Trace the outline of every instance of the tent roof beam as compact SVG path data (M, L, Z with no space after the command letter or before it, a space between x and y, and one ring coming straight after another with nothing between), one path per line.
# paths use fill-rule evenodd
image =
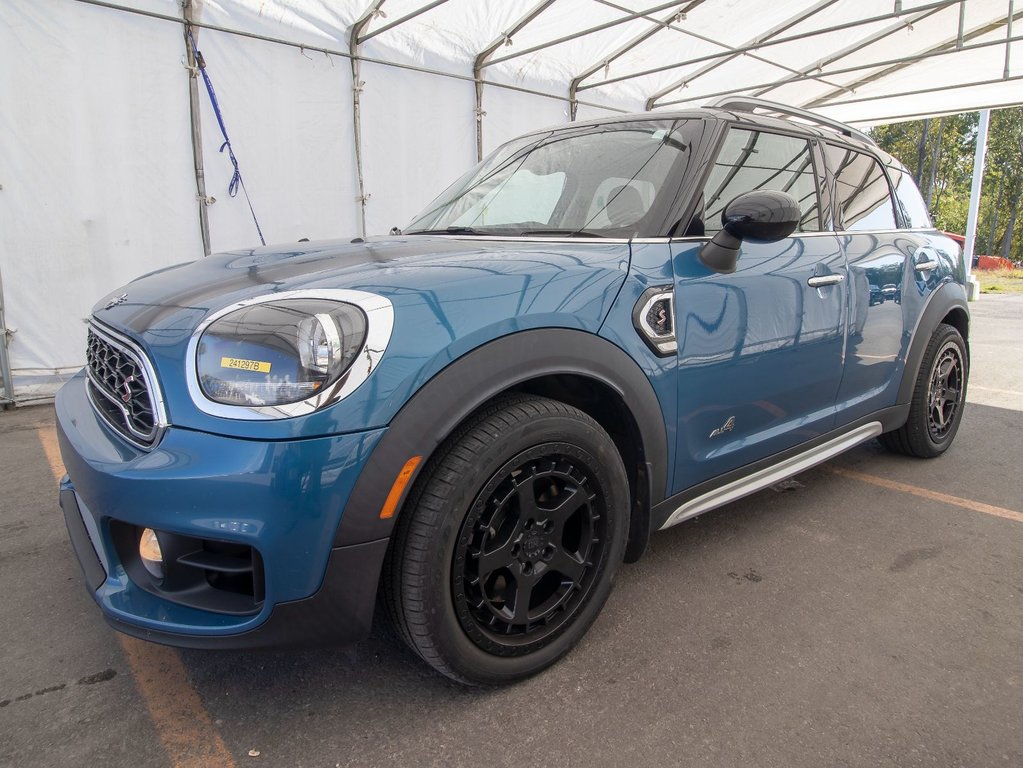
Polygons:
M746 53L760 49L798 41L828 33L854 28L899 17L906 13L887 13L863 19L847 22L784 37L778 38L748 46L736 48L728 51L705 55L686 60L645 69L581 86L580 91L604 86L614 83L680 68L737 54ZM936 1L913 9L913 13L934 9L940 9L954 5L961 0L934 0Z
M660 12L671 7L680 8L685 4L676 0L665 3L640 11L634 12L616 19L552 40L500 57L488 61L483 66L490 66L539 51L582 37L632 21L643 18L651 14Z
M414 11L364 35L360 35L358 42L360 45L367 40L400 25L429 11L438 6L448 2L448 0L433 0L433 1L419 8Z
M845 99L830 101L821 107L833 107L891 99L908 97L954 90L984 86L993 84L1023 80L1023 75L1016 75L1008 78L1000 77L979 81L973 81L957 84L947 84L886 94L882 96L875 96Z
M976 50L1023 41L1023 36L1016 36L1010 40L1001 39L965 45L958 52L955 48L936 51L926 54L915 54L882 61L876 61L829 71L821 73L829 77L883 67L901 64L910 64L929 59L965 51ZM679 104L687 104L697 101L704 101L723 96L749 92L764 88L769 91L779 83L768 82L755 85L746 85L739 87L695 96L690 98L661 102L658 106L663 107ZM806 76L789 82L796 82L818 78Z
M736 52L736 48L708 36L693 31L682 26L663 21L650 16L645 16L644 18L661 27L709 44L722 49L727 52ZM804 74L798 70L752 52L748 51L743 54L753 60L783 69L793 74ZM595 73L608 62L619 57L614 54L602 59L596 64L579 80L579 84L588 77ZM595 1L628 14L628 9L610 0L595 0ZM822 78L821 80L829 85L837 85ZM692 5L683 10L683 14L687 12ZM649 30L650 36L658 30ZM570 95L573 90L570 85Z
M969 48L968 43L976 38L993 32L1006 25L1011 29L1011 25L1014 15L1012 11L1012 0L1010 0L1008 16L995 22L986 23L966 33L960 44L958 35L948 38L937 44L918 52L912 60L895 63L878 72L863 77L849 84L846 90L854 92L856 88L870 83L913 65L919 60L928 58L935 54L942 53L958 53ZM835 90L814 99L804 106L811 108L825 104L829 99L837 95ZM1002 41L996 43L1009 45L1010 43ZM1011 34L1005 41L1012 41ZM1018 14L1023 17L1023 11Z
M483 159L483 118L485 114L483 110L483 92L484 82L482 76L482 70L489 58L503 45L510 45L513 37L552 5L555 0L541 0L500 35L496 38L475 56L473 66L473 77L475 88L476 153L478 162ZM571 109L574 111L576 105L572 104Z
M643 43L663 29L671 29L681 32L685 31L672 25L670 21L689 12L706 0L692 0L683 9L674 11L669 14L662 19L658 19L647 16L642 17L652 22L652 26L613 51L599 61L588 67L571 80L569 88L569 97L572 104L572 119L575 119L576 98L578 87L584 80ZM603 4L621 11L621 7L604 0L599 0Z
M681 79L674 82L670 85L657 91L647 99L646 108L651 110L656 104L657 100L677 89L710 72L734 60L742 55L742 50L770 40L812 17L821 11L834 4L838 0L819 0L819 2L782 22L766 32L753 38L737 48L733 52L708 63Z
M820 72L826 66L836 62L866 47L897 33L905 28L907 21L899 21L865 38L805 67L797 75L809 75L814 72ZM801 77L790 77L778 82L774 85L757 90L753 95L759 97L774 89L790 83L799 81ZM941 9L932 9L909 17L908 23L913 24L923 20L932 15L939 13Z
M513 37L553 4L556 0L543 0L521 17L498 37L477 54L474 61L474 74L478 74L486 65L491 56L503 45L510 45Z

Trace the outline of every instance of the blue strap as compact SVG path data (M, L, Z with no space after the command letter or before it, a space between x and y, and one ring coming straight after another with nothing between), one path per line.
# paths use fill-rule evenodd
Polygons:
M206 65L201 53L197 48L193 35L191 26L187 30L187 36L196 64L205 84L218 124L224 140L219 150L222 154L226 150L234 171L228 186L229 197L235 197L240 187L244 195L254 222L261 244L266 245L265 240L240 171L239 164L228 135L219 103L212 83L206 71Z

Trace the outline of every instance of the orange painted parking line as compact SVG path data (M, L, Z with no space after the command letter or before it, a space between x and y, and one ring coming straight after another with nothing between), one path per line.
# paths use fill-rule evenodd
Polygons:
M162 744L174 768L234 768L235 762L213 725L210 717L193 687L178 653L172 648L157 645L119 634L119 638L138 690L145 702Z
M881 487L956 506L1013 521L1023 523L1023 513L1008 509L934 491L845 468L826 465L825 469L835 474L869 483Z
M175 649L149 643L117 633L136 686L146 705L165 751L173 768L235 768L234 760L215 727L199 696L189 681L187 671ZM55 430L51 428L37 428L37 434L55 479L59 480L65 473L59 451Z

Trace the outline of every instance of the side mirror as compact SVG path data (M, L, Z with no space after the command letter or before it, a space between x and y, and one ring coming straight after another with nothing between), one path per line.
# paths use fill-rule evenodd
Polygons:
M700 251L699 258L704 265L718 273L731 273L735 271L740 248L743 240L748 239L755 242L774 242L789 236L797 227L801 217L798 201L786 192L767 190L758 190L739 195L726 206L721 216L723 227Z

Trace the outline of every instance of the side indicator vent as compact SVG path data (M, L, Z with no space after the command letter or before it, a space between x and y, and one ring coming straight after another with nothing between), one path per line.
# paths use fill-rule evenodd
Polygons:
M634 326L656 355L664 357L677 353L677 341L675 333L674 296L673 286L654 286L646 290L638 300L633 313Z

